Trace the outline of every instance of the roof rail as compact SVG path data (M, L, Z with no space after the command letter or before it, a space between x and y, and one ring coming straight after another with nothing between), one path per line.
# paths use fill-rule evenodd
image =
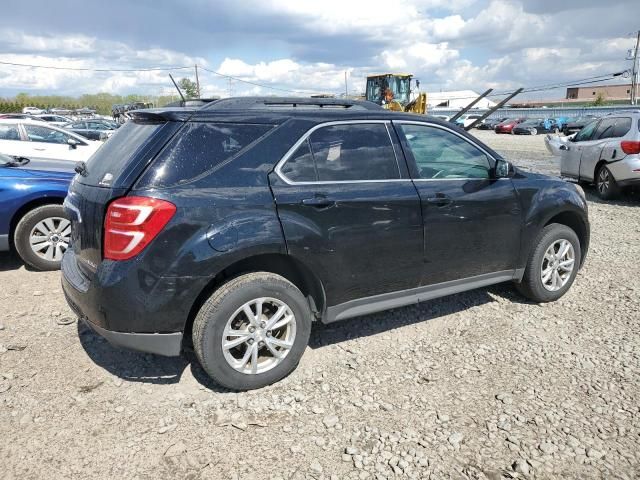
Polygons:
M304 109L335 109L378 110L382 108L374 102L354 100L326 98L284 97L231 97L212 102L202 108L208 110L246 110L244 109L259 110Z

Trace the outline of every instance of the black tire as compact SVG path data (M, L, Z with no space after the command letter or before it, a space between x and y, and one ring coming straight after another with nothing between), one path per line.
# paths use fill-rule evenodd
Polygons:
M611 200L616 198L619 194L620 190L613 175L606 165L605 163L597 169L595 180L596 192L599 197L604 200Z
M233 390L249 390L263 387L276 382L290 374L297 366L308 343L312 321L312 314L306 299L296 286L281 276L266 272L257 272L239 276L229 281L216 290L202 306L194 321L192 338L195 352L203 368L214 381L223 386ZM282 301L288 306L295 317L296 331L292 346L284 359L274 367L262 373L250 374L239 372L230 365L225 358L222 346L222 337L227 323L237 309L247 302L260 297L269 297Z
M561 224L550 224L541 231L534 242L525 270L521 283L516 283L516 287L520 293L531 300L540 303L550 302L559 299L566 293L573 283L578 272L581 261L581 252L579 239L573 229ZM559 289L554 291L547 290L544 286L541 276L542 264L545 253L550 246L555 242L562 239L569 241L573 247L575 255L573 269L565 285Z
M37 224L49 218L67 218L64 213L62 205L52 204L40 206L29 211L21 218L16 227L13 238L15 247L18 254L24 262L35 269L43 271L59 270L61 261L50 261L40 256L32 249L30 241L30 234Z

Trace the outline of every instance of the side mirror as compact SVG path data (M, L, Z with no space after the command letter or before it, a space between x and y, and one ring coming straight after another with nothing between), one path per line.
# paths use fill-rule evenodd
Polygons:
M68 138L67 143L72 149L76 149L80 142L79 142L73 138Z
M495 166L495 178L508 178L513 170L512 165L507 160L497 159Z

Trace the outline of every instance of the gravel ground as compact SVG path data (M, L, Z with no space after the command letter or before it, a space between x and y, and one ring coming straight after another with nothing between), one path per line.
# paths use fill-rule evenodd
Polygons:
M116 350L74 321L62 297L58 273L29 272L13 255L0 255L0 418L0 477L7 479L123 478L154 479L446 478L469 479L530 478L638 478L640 474L640 240L640 200L631 196L615 203L601 203L588 191L593 245L584 268L569 293L555 304L538 305L526 302L506 284L327 326L315 325L309 346L297 371L275 386L247 393L230 393L209 382L191 354L176 360ZM544 148L543 137L517 137L478 131L480 137L517 164L533 170L557 174L557 167Z

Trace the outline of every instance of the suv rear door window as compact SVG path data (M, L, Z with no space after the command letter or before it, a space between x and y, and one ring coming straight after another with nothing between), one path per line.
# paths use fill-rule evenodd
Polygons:
M309 138L319 181L387 180L400 178L400 172L388 132L385 123L343 124L323 127L313 132Z
M586 125L578 132L574 138L574 142L587 141L591 139L595 129L598 124L598 120L594 120L594 121Z
M140 181L140 185L147 185L160 188L187 183L205 174L217 166L233 158L273 128L273 125L256 124L216 123L210 123L190 122L174 137L158 156L152 167L144 175ZM111 138L116 138L119 131Z
M618 138L625 136L631 128L632 121L629 117L623 118L617 118L613 133L613 137Z

